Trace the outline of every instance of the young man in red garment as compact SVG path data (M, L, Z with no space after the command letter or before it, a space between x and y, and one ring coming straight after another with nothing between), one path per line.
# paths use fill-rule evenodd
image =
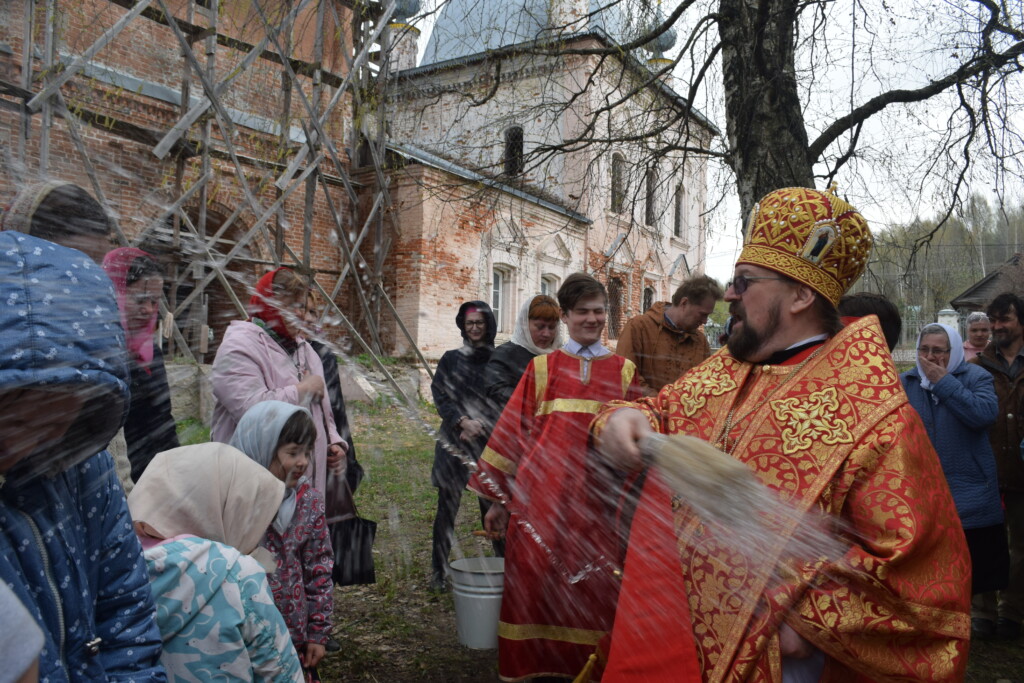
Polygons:
M603 471L587 467L588 425L605 401L639 399L640 393L635 364L605 349L600 340L605 325L607 296L603 284L589 276L578 272L567 278L556 295L570 339L560 350L533 358L497 423L468 488L495 502L486 516L486 530L506 537L505 584L499 627L499 672L503 681L572 679L580 672L598 641L610 627L618 588L612 573L617 564L613 502L592 494Z

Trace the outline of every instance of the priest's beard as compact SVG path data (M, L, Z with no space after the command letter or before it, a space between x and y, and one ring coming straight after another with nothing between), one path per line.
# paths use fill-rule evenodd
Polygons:
M727 342L729 350L734 357L745 362L756 362L764 358L756 358L756 354L763 347L767 340L774 336L780 326L781 314L780 305L777 301L768 308L768 318L763 328L758 330L751 325L741 304L736 307L742 321L741 328L730 335Z

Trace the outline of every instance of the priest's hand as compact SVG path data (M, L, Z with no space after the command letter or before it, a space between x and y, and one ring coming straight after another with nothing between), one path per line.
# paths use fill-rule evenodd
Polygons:
M813 654L814 649L812 645L787 624L783 623L780 628L779 633L780 652L782 656L798 659L805 659L809 657Z
M509 521L509 514L505 505L498 503L493 503L485 515L484 520L484 528L489 534L489 538L496 539L504 538Z
M598 451L610 465L620 470L635 471L642 467L642 458L639 446L640 441L653 431L646 416L639 411L631 408L619 408L612 413L595 441Z

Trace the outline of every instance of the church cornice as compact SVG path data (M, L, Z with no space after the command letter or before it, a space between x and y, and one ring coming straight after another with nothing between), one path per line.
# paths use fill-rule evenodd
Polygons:
M392 74L394 82L417 80L428 75L446 71L455 71L483 62L501 61L518 56L551 57L543 52L559 45L569 50L583 42L596 41L608 47L616 47L616 43L603 29L596 27L561 39L556 43L549 40L534 40L506 46L496 49L403 70ZM721 135L721 131L697 109L690 106L671 86L660 79L654 79L645 86L667 100L675 107L688 111L688 116L692 118L713 136ZM621 65L646 81L651 78L652 72L632 54L616 54L616 58ZM568 59L579 55L563 54L561 59ZM546 64L540 67L556 70L555 66ZM431 94L437 95L448 91L432 90ZM461 84L473 84L473 78Z
M409 72L400 72L399 76L393 78L387 96L388 100L414 101L421 99L432 99L444 94L455 93L464 94L476 88L485 89L494 85L494 71L487 70L482 72L476 72L470 77L455 81L440 82L436 80L426 83L413 83L428 73L417 74L412 78L405 80L403 74ZM502 82L519 82L538 77L547 77L555 73L567 69L551 62L531 65L510 72L502 71L500 78Z

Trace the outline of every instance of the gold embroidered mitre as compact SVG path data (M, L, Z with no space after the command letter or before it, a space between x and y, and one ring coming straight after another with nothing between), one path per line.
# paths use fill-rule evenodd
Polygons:
M866 220L856 209L835 195L834 186L825 192L806 188L793 187L776 190L763 197L753 208L744 234L744 246L737 263L746 263L768 268L809 286L837 306L842 296L860 276L866 267L873 242Z

